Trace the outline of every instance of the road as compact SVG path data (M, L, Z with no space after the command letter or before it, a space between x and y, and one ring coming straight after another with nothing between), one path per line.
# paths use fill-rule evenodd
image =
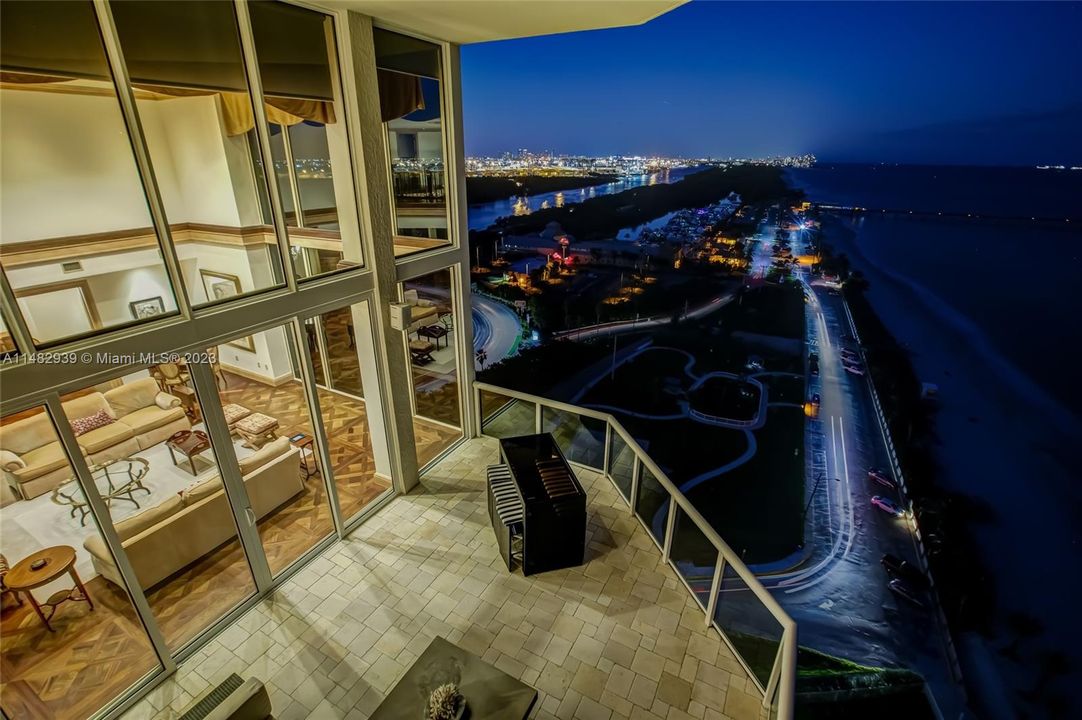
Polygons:
M638 331L670 324L672 320L671 314L667 314L648 318L612 322L557 332L553 335L558 339L585 340L633 331ZM680 315L680 320L694 319L702 317L718 310L728 304L736 295L731 292L711 299L701 305L695 307Z
M521 323L516 313L506 305L486 297L473 293L471 297L474 338L474 352L484 349L487 356L486 366L496 363L512 354L520 341Z
M920 673L929 683L945 717L958 717L963 702L949 670L943 639L927 597L924 608L916 608L892 593L887 586L888 577L878 561L885 552L916 562L916 542L909 521L891 516L870 504L872 495L886 495L897 502L898 493L867 479L868 467L889 467L888 458L866 378L845 372L839 353L842 346L857 350L851 341L854 332L842 297L822 284L800 276L809 298L806 307L808 351L818 353L820 373L810 377L808 392L821 395L819 419L808 423L806 455L808 459L807 493L814 493L807 518L808 556L795 568L760 578L798 624L799 643L835 655L871 665L908 668ZM794 231L791 241L794 254L804 251L804 233Z

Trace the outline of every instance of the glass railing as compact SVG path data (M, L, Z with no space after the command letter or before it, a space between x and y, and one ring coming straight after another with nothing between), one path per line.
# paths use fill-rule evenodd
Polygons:
M703 610L705 624L717 630L763 696L763 705L770 717L791 720L794 712L797 642L797 626L746 566L627 431L612 415L482 383L474 382L475 412L482 435L499 438L550 431L569 461L606 475L658 546L664 558Z

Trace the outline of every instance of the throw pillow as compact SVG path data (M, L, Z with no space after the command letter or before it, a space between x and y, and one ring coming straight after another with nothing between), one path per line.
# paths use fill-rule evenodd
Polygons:
M98 428L103 427L116 421L104 410L100 410L95 413L87 417L76 419L71 421L72 430L77 437Z

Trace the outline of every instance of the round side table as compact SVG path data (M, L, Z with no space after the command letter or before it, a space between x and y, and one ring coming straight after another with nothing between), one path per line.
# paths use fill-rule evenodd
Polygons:
M76 550L69 546L56 546L41 550L23 559L11 568L5 577L5 584L9 589L20 592L26 596L44 625L50 632L54 631L49 621L54 615L58 606L67 601L80 601L88 603L90 610L94 609L93 603L75 569ZM31 591L57 579L67 572L74 582L74 587L53 593L44 603L39 603ZM48 609L48 616L44 612L43 607Z

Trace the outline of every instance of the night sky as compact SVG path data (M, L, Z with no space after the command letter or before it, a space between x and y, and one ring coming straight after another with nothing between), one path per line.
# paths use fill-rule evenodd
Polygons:
M466 46L461 49L467 154L494 154L519 148L589 154L658 154L714 157L812 153L825 160L977 164L1082 164L1082 3L794 3L743 3L693 2L642 26Z

